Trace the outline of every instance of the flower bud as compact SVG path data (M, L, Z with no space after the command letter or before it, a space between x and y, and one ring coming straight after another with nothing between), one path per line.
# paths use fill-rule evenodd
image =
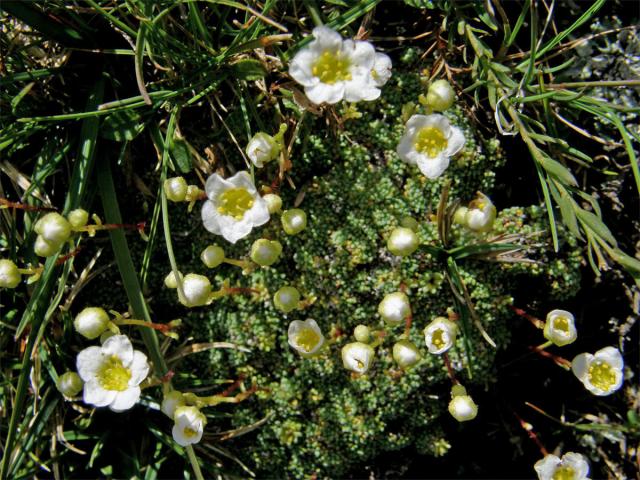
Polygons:
M74 327L76 331L87 339L92 340L99 337L108 327L110 321L108 315L105 310L99 307L89 307L82 310L75 318L74 323Z
M203 193L201 189L195 185L188 185L185 196L184 201L190 202L194 202L200 199L201 194Z
M370 330L368 326L360 324L361 325L356 326L354 330L354 336L355 338L358 342L367 343L370 341Z
M250 253L250 257L254 262L263 267L271 265L277 261L282 251L282 246L280 242L276 240L258 239L252 245Z
M478 232L487 232L491 230L497 214L496 208L488 197L478 191L478 197L470 203L465 216L465 224L470 230Z
M458 330L457 324L443 317L436 317L424 330L426 344L430 353L437 354L441 354L449 350L454 344Z
M56 385L60 393L66 397L72 398L77 396L83 388L84 383L80 377L77 373L72 371L69 371L59 376Z
M172 289L176 289L177 287L177 281L173 271L166 275L166 276L164 280L164 283L166 287ZM178 275L181 280L183 278L182 274L178 271Z
M0 288L8 288L12 289L17 287L21 280L21 275L18 268L13 261L6 259L0 259Z
M392 254L403 257L410 255L419 247L419 239L416 233L409 228L403 227L398 227L393 230L387 241L387 247Z
M280 154L280 146L271 135L269 135L263 132L257 132L250 140L246 148L246 153L249 158L256 167L261 168L267 163L275 159Z
M83 209L80 208L72 210L67 216L67 219L72 228L81 228L87 225L89 218L89 213Z
M180 202L185 201L187 195L188 187L185 179L182 176L166 179L163 186L165 194L168 200L175 202Z
M421 356L419 351L415 344L407 340L401 340L393 345L393 357L400 368L407 369L413 366L420 360Z
M299 233L305 229L307 225L307 218L306 214L303 210L299 209L291 209L283 212L281 217L281 221L283 228L288 235L295 235Z
M368 371L372 364L375 356L375 351L370 345L360 342L354 342L344 346L341 351L343 364L345 368L359 374L364 374Z
M448 409L450 413L457 421L462 422L472 420L477 416L478 408L471 397L466 394L466 389L460 385L455 385L452 390L452 399L449 404Z
M265 202L266 202L269 213L272 214L276 213L280 211L282 207L282 200L280 196L275 194L267 194L262 197Z
M426 98L427 105L431 107L435 111L444 111L452 106L456 98L455 92L447 80L442 79L434 81L429 87Z
M324 343L325 339L316 321L312 319L302 321L292 321L289 326L288 331L288 344L297 351L304 357L311 357L318 354Z
M378 306L378 313L388 325L396 325L404 323L411 314L411 308L407 295L401 292L395 292L385 296Z
M415 218L408 216L406 216L402 218L400 223L401 227L407 228L412 230L416 232L419 226L419 225L418 221L414 219Z
M575 320L573 315L569 311L555 309L547 314L546 321L543 332L544 337L557 346L563 346L574 342L577 338L577 331L575 327Z
M185 404L183 393L177 390L172 390L164 396L161 405L161 411L170 418L173 419L174 417L176 408L180 406L184 406Z
M453 220L455 224L466 226L466 216L468 211L468 207L460 207L455 211L454 215Z
M183 280L183 286L184 298L179 299L181 303L189 308L206 305L210 301L212 287L208 278L199 274L188 273Z
M37 221L34 227L35 232L41 236L45 240L49 243L53 244L57 247L68 239L71 233L71 226L67 220L59 214L54 212L52 212L45 215Z
M221 264L225 259L225 254L224 249L219 246L215 245L209 245L202 251L201 255L201 259L204 264L209 268L215 268Z
M284 286L279 289L274 295L273 300L276 308L284 313L288 313L292 311L298 307L300 300L300 295L297 289L293 287L289 286Z
M35 254L41 257L49 257L55 254L59 248L61 244L56 244L49 242L42 237L42 235L37 235L34 245L34 250Z

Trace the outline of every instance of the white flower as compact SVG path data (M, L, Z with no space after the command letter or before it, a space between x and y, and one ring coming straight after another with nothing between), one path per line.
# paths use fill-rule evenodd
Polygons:
M477 198L470 203L464 218L466 226L471 230L478 232L486 232L491 230L496 216L496 208L488 197L480 192L478 192Z
M174 419L175 412L178 407L186 405L185 404L183 393L177 390L173 390L166 394L163 399L161 405L161 411L170 418Z
M405 132L397 148L397 153L402 160L412 165L416 165L425 176L431 179L438 178L448 167L451 157L460 151L464 145L465 139L461 129L451 125L446 117L440 114L433 114L429 115L414 115L410 117L405 126Z
M407 340L401 340L393 345L392 355L394 359L402 369L406 369L416 364L420 360L421 356L419 351L415 344Z
M138 401L141 391L139 384L148 376L149 366L146 355L139 351L134 350L128 337L124 335L115 335L110 337L100 346L92 346L83 350L78 354L76 364L78 374L84 382L83 395L84 402L99 407L109 406L112 411L120 412L129 409Z
M201 440L206 422L206 418L197 407L191 406L179 406L175 409L174 420L175 423L172 429L172 434L175 441L183 447L189 445L197 443Z
M0 288L8 288L12 289L17 287L20 283L21 279L21 274L18 268L13 261L6 259L0 259Z
M573 315L568 311L556 309L547 314L546 321L543 332L544 336L554 344L558 346L563 346L574 342L577 338L577 332L575 326L575 320Z
M370 368L375 356L375 351L370 345L360 342L354 342L344 346L341 351L343 364L346 369L361 374L366 373Z
M449 412L457 421L462 422L472 420L477 416L478 408L473 400L467 393L465 388L459 384L453 386L451 391L452 399L449 404L448 408Z
M336 32L325 26L319 26L312 31L315 39L296 53L289 66L289 72L292 78L302 85L309 100L316 104L327 103L334 104L344 99L350 102L365 100L369 101L377 99L380 94L379 85L372 75L372 71L383 76L387 74L381 58L376 69L376 52L370 43L362 41L345 40Z
M234 243L248 235L254 226L264 225L269 219L269 212L266 203L258 193L250 176L247 172L243 171L227 179L223 178L217 174L210 175L204 187L209 200L205 201L202 210L202 219L205 228L212 233L223 236L229 242Z
M275 159L278 155L280 151L280 147L273 137L263 132L257 132L250 140L246 148L246 153L249 158L256 167L261 168L267 163Z
M289 326L288 331L288 344L297 351L304 357L311 357L318 353L324 344L325 339L316 321L312 319L302 321L292 321Z
M437 354L442 354L451 348L454 344L458 329L457 325L451 321L443 317L437 317L424 330L426 344L430 353Z
M378 306L378 312L385 322L391 325L397 325L403 323L411 314L411 309L408 297L402 292L395 292L385 296Z
M554 455L549 454L535 464L534 467L538 476L539 480L589 480L587 476L589 472L589 466L583 455L572 452L567 452L561 459Z
M109 323L109 317L105 310L99 307L89 307L82 310L74 319L74 327L77 332L86 338L92 340L99 337L108 327Z
M583 353L575 357L572 362L572 371L590 392L598 396L605 396L611 394L620 388L623 382L623 373L624 363L623 358L619 350L613 347L606 347L593 354Z
M375 85L379 87L384 86L391 77L391 73L392 63L390 57L383 53L378 52L375 54L374 65L371 72L372 79Z

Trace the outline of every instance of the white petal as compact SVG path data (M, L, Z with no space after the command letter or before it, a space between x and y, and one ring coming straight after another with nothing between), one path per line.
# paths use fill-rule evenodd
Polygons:
M91 346L79 352L76 362L76 368L78 373L82 380L86 382L94 379L103 362L104 358L101 352L101 348L97 346Z
M584 456L580 454L572 452L567 452L562 458L563 466L567 466L571 467L574 471L574 478L577 480L585 480L589 472L589 465Z
M222 236L228 241L235 244L237 241L249 235L251 231L253 226L250 220L245 214L242 220L238 221L234 221L232 225L227 228L223 228L222 232Z
M463 133L461 129L452 125L450 128L450 135L448 139L448 143L447 147L445 151L445 155L452 156L458 153L463 147L465 143L465 138Z
M251 209L244 214L250 219L253 226L259 226L263 225L269 221L270 217L267 204L263 198L259 196L255 198L254 203Z
M340 34L328 27L324 26L318 26L313 29L312 33L316 40L314 43L314 47L318 47L323 50L337 50L341 47L343 39Z
M587 377L589 365L593 360L594 356L588 353L580 354L573 359L571 363L572 370L575 376L582 381Z
M100 407L106 406L112 403L118 392L111 390L107 390L102 387L96 379L92 379L85 383L83 389L83 400L85 403Z
M129 366L133 360L133 349L130 339L125 335L116 335L109 337L101 346L102 354L108 357L115 356L120 359L124 367L129 367Z
M354 73L359 74L353 71L354 67L364 69L365 75L368 76L373 68L375 60L375 50L372 44L368 42L362 41L345 40L342 47L342 51L352 64L351 71L352 69L352 76Z
M109 406L110 409L115 412L121 412L129 409L133 407L137 402L140 396L141 391L139 386L135 386L121 392L116 392L117 394L114 399Z
M371 101L377 99L381 93L380 89L376 87L374 83L369 83L349 81L345 83L345 100L350 102L367 101Z
M449 157L441 155L433 159L428 158L421 154L417 161L417 165L420 170L427 178L431 179L435 179L439 177L447 168L450 162Z
M380 87L387 83L391 76L392 63L390 57L383 53L378 52L375 56L373 71L375 72L375 76L373 76L373 80L376 85Z
M290 76L297 82L306 87L310 87L320 82L319 79L313 75L312 71L313 65L318 61L318 55L315 49L305 48L298 52L290 62L289 71Z
M251 195L256 196L257 192L255 185L249 173L245 171L241 171L226 180L236 188L245 188Z
M622 370L624 366L623 358L619 350L613 347L605 347L594 354L595 359L601 360L607 363L612 367L617 370Z
M133 356L133 360L129 368L131 372L131 377L128 383L130 387L131 386L136 386L140 384L147 376L150 368L147 358L145 354L139 351L135 350Z
M554 474L561 461L557 456L553 455L546 455L543 459L539 460L534 466L534 468L538 475L539 480L552 480Z
M219 235L222 233L220 225L220 220L222 216L217 210L214 203L209 200L204 202L202 207L201 216L205 229L214 234Z
M451 134L450 129L451 129L449 120L444 115L438 114L431 114L429 115L412 115L407 122L406 127L408 129L412 128L416 131L426 127L430 127L439 129L447 139Z
M414 133L418 130L426 126L427 126L428 120L430 116L416 114L411 116L404 127L408 130L413 129Z
M401 160L411 165L416 165L418 159L421 155L415 150L414 141L414 135L408 132L403 135L396 149L397 153Z
M220 176L220 175L213 173L207 180L205 184L205 191L209 199L214 200L214 201L225 191L229 189L234 187L234 185Z
M345 87L344 82L337 82L334 84L318 83L317 85L305 88L305 93L310 101L316 104L326 103L333 104L338 103L344 96Z

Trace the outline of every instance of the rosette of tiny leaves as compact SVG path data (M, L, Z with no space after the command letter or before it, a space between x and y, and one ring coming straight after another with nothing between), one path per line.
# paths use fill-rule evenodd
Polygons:
M21 278L21 274L18 268L13 261L6 259L0 259L0 288L7 288L11 289L15 288L20 284Z
M585 388L595 395L600 396L606 396L612 394L622 386L624 378L624 363L623 358L619 350L613 347L606 347L593 354L587 353L583 353L575 357L572 362L572 371L580 381L584 384Z
M76 364L78 374L84 382L83 391L83 402L99 407L107 407L116 412L120 412L131 408L138 401L141 391L139 385L148 376L149 366L146 355L139 351L134 350L128 337L124 335L112 335L100 346L92 346L83 350L78 354Z
M109 317L105 310L99 307L87 307L80 312L74 319L74 327L76 331L87 339L92 340L99 337L106 329L107 331L110 322Z
M163 188L167 199L173 202L181 202L185 201L187 196L188 186L186 181L183 177L179 176L166 179L163 185Z
M283 228L288 235L295 235L303 231L307 226L307 218L306 214L303 210L299 209L290 209L283 212L281 217L281 221Z
M183 447L189 445L197 443L201 440L206 422L206 418L196 406L183 406L175 407L174 420L174 425L172 429L172 434L174 441Z
M577 331L575 325L575 319L572 313L568 312L568 311L556 309L547 314L543 333L545 338L557 346L563 346L574 342L577 338Z
M361 342L354 342L345 345L342 349L341 352L343 364L346 369L359 374L365 374L370 369L375 357L375 350L368 344Z
M410 228L398 227L392 231L387 241L387 247L392 254L403 257L410 255L417 249L420 243L418 235Z
M549 454L535 464L534 468L538 476L538 480L588 480L589 466L583 455L572 452L568 452L560 458L555 455Z
M433 114L429 115L414 115L407 121L404 134L397 147L397 153L401 159L411 165L417 165L420 171L429 179L436 179L444 172L449 165L451 157L458 153L465 144L465 137L460 128L451 125L448 118L440 114Z
M234 243L248 235L254 227L267 223L270 217L266 203L258 193L250 175L246 171L241 171L226 180L217 174L211 175L206 182L205 189L208 199L202 207L202 219L205 228L212 233L223 236L227 241Z

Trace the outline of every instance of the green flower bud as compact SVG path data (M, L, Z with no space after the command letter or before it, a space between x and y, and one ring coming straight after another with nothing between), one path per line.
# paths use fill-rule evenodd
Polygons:
M293 287L289 286L284 286L275 293L273 298L274 304L276 308L284 313L288 313L292 311L298 307L300 300L300 295L297 289Z
M392 254L403 257L410 255L419 247L419 240L417 234L411 229L404 227L399 227L393 230L387 241L387 247Z
M181 177L175 177L165 180L163 187L167 199L173 202L180 202L185 201L187 194L188 187L185 178Z
M292 210L287 210L282 213L281 220L283 228L288 235L295 235L299 233L305 229L307 225L307 218L306 214L303 210L299 209L290 209Z
M173 271L166 275L166 276L164 280L164 283L166 287L172 289L176 289L177 287L177 281ZM178 275L181 280L183 278L182 274L178 271Z
M12 289L17 287L21 280L21 275L18 268L13 261L6 259L2 259L0 262L0 288L8 288Z
M478 408L471 397L466 394L466 390L460 385L455 385L452 389L452 399L449 404L448 409L450 413L457 421L462 422L472 420L477 416Z
M184 201L191 202L193 202L197 201L204 192L198 187L195 185L188 185L185 198L184 197Z
M182 392L174 390L165 395L161 404L161 411L170 418L173 419L177 407L186 405L185 404L184 396Z
M55 254L59 248L60 244L51 243L46 240L40 235L38 235L34 244L34 250L35 254L41 257L49 257Z
M252 245L250 253L250 257L254 262L263 267L271 265L277 261L282 251L282 246L280 242L276 240L272 241L265 239L258 239Z
M367 343L370 341L370 330L368 326L360 324L361 325L356 326L354 330L354 336L355 338L358 342Z
M204 264L209 268L214 268L218 266L223 262L225 258L225 254L224 249L219 246L215 245L209 245L202 251L201 255L201 259Z
M87 225L89 218L89 213L83 209L79 208L74 210L73 210L67 215L67 219L70 224L73 228L81 228Z
M41 236L45 240L49 243L53 244L57 247L68 239L71 233L71 225L63 216L54 212L52 212L45 215L37 221L34 227L35 232Z
M72 398L77 396L82 390L84 385L83 381L77 373L72 371L68 371L58 377L58 380L56 386L60 393L66 397Z
M89 307L82 310L74 319L74 327L77 332L86 338L90 340L97 338L108 328L109 322L109 317L105 310L99 307Z
M458 224L459 225L466 226L466 216L468 211L468 207L460 207L455 211L453 219L454 223Z
M399 292L395 292L385 296L378 306L378 313L388 325L398 325L404 323L411 314L411 309L409 300L406 294Z
M407 340L401 340L393 345L393 357L400 368L407 369L413 366L420 360L421 356L419 351L415 344Z
M280 211L282 207L282 200L280 196L275 194L267 194L262 197L265 202L266 202L269 213L272 214L276 213Z
M206 305L210 301L212 287L208 278L201 275L189 273L184 277L183 284L184 298L179 299L182 304L188 307L194 307Z
M444 111L451 107L455 101L456 97L455 93L448 81L443 79L434 81L429 87L426 98L427 105L431 107L435 111Z
M402 218L400 225L405 228L408 228L416 232L419 226L417 219L416 221L413 217L407 216Z

